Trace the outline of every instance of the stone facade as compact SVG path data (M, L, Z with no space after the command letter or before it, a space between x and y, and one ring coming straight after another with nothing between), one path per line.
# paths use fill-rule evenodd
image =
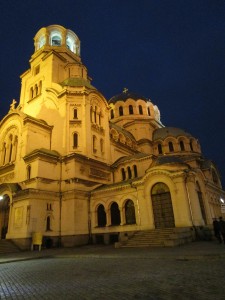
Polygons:
M114 242L136 231L164 228L202 227L212 225L212 218L221 216L221 200L224 196L217 168L211 161L203 157L198 140L190 134L178 128L166 127L161 123L159 108L148 99L125 89L122 93L108 100L92 85L87 69L82 63L80 55L80 42L75 33L57 24L40 29L34 38L35 51L30 60L30 68L21 75L22 86L19 103L13 100L8 113L0 122L0 194L3 199L0 203L0 212L1 238L12 239L22 247L27 248L30 244L32 233L41 232L45 238L51 238L54 244L61 243L65 246L72 246L91 242Z

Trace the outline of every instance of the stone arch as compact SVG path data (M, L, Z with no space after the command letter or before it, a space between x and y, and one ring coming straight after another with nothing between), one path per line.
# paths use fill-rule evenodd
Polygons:
M133 201L131 199L127 199L124 206L125 218L125 223L128 224L136 224L136 223L135 206Z
M103 204L99 204L97 207L96 211L97 215L97 226L100 227L105 227L107 222L106 214L104 205Z
M121 221L120 212L119 206L118 206L117 202L112 202L111 206L110 207L111 223L112 226L115 226L120 225Z

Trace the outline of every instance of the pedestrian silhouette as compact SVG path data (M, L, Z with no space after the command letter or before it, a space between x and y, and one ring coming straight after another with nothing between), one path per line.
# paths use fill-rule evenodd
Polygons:
M219 221L215 218L214 217L213 222L214 235L219 242L220 243L222 243L221 233L220 229L220 225Z
M224 245L225 243L225 222L221 216L219 219L220 231L223 239Z

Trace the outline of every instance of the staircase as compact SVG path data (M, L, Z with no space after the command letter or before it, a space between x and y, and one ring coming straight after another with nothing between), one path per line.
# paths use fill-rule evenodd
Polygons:
M120 242L120 247L157 247L176 246L187 243L193 241L193 236L191 231L190 228L163 228L165 229L161 229L147 230L135 232L134 235L129 238L125 241Z
M3 239L4 240L0 240L0 255L2 254L13 253L20 252L20 250L14 243L9 240Z

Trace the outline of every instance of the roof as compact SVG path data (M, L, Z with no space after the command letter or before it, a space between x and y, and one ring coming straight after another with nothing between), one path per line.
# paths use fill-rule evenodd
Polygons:
M176 156L160 156L162 157L158 157L152 162L151 167L152 167L168 164L185 164L185 163L180 157Z
M153 138L153 142L154 141L158 139L164 139L168 137L169 136L177 137L182 136L192 137L192 135L190 133L186 132L183 130L179 128L171 127L161 127L163 128L159 128L155 130L154 129L152 140Z
M113 96L108 102L109 104L112 103L114 104L119 101L124 101L124 102L128 99L130 98L134 100L144 100L145 102L149 102L151 101L147 98L139 94L138 94L131 92L130 93L127 89L123 89L125 90L120 94Z
M71 78L69 78L60 83L63 86L80 87L84 86L91 89L96 89L95 87L91 85L89 81L83 78L79 78L73 77Z

